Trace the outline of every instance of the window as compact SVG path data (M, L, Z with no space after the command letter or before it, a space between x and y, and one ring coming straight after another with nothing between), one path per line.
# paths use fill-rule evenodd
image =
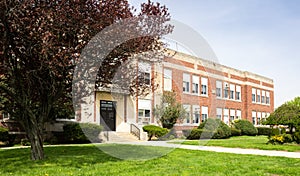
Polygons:
M172 70L166 69L164 69L164 90L167 91L171 91L172 89Z
M266 92L266 104L270 104L270 92Z
M222 97L222 82L220 81L216 81L216 96L220 98Z
M217 118L218 119L222 120L222 108L217 108L216 111L217 116L216 114Z
M151 81L150 79L151 79L150 73L151 71L151 65L147 63L140 63L138 64L139 70L139 83L143 84L150 85Z
M183 75L183 92L185 92L189 93L190 83L190 75L185 73Z
M235 85L231 84L230 85L230 99L234 99Z
M208 88L208 79L207 78L203 78L202 76L201 81L201 95L208 95L208 90L207 92Z
M138 102L138 117L139 123L146 124L150 123L150 119L151 113L150 108L151 110L151 100L141 99Z
M238 86L237 84L236 89L236 100L241 100L241 86Z
M185 118L183 123L190 123L190 113L191 109L190 111L190 105L184 104L183 107L185 109L186 113Z
M236 119L242 119L241 110L236 110Z
M201 108L202 118L203 123L205 120L207 120L208 116L208 107L206 106L202 106Z
M235 110L234 109L230 109L230 122L234 121L235 119Z
M194 75L192 77L192 93L197 94L199 93L199 77Z
M148 109L138 109L139 122L144 124L148 124L150 121L150 110Z
M256 89L254 88L252 88L252 102L254 102L255 104L256 100Z
M261 103L266 103L265 100L265 91L262 91L262 98Z
M256 101L258 103L260 103L260 96L261 98L260 94L260 90L257 90L257 94Z
M229 109L224 109L223 113L223 117L224 119L223 120L225 124L229 125Z
M224 98L229 98L229 88L227 83L224 83Z
M192 106L193 110L193 123L197 123L196 124L200 123L200 106L198 105L194 105Z
M252 121L253 125L256 125L256 111L252 111Z
M260 125L261 123L261 117L262 113L261 112L257 112L257 124Z

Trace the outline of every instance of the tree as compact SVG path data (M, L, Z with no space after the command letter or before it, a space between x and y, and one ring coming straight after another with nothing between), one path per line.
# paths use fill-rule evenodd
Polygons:
M171 129L174 125L179 119L179 121L183 119L185 117L186 113L186 112L182 105L176 101L176 92L164 91L162 97L161 103L154 108L154 114L158 120L159 124L160 122L163 128Z
M264 123L264 124L271 125L288 125L290 132L293 133L293 129L296 128L296 130L300 130L300 97L296 97L295 99L287 102L278 107L273 113L271 113Z
M52 0L17 0L13 1L3 0L0 3L0 60L1 64L0 69L0 93L4 100L2 108L18 121L21 123L25 130L28 138L31 144L31 160L39 160L44 158L43 145L43 133L44 123L59 116L72 116L72 93L72 81L75 64L79 59L82 50L92 38L97 33L114 23L126 18L149 15L156 15L164 18L154 26L146 25L137 20L135 28L141 30L150 31L154 28L162 29L153 36L135 38L120 45L116 48L107 56L102 64L104 70L99 69L98 79L104 84L109 84L114 72L122 63L127 61L132 55L146 51L153 51L161 48L162 43L159 39L163 35L171 32L172 26L163 24L169 20L169 14L166 7L157 3L155 4L149 1L141 5L141 13L136 13L134 8L129 5L127 0L106 1L90 0L79 1L77 0L64 0L60 1Z

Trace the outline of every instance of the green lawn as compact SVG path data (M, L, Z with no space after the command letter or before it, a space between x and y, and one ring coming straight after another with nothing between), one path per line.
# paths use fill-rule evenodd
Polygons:
M267 150L280 150L293 152L300 151L300 145L294 144L274 145L270 144L266 144L268 140L269 139L265 136L241 136L237 137L232 137L228 139L221 139L201 140L192 140L184 141L183 144L190 145L195 145L216 146L229 147L236 148L249 148Z
M61 176L70 175L129 175L256 175L298 175L300 171L300 159L294 159L279 157L273 157L231 154L177 149L162 157L150 160L123 160L112 157L106 154L93 145L84 145L80 146L59 146L45 147L46 160L33 162L29 159L30 149L14 149L6 150L0 149L0 175L23 175L38 176L63 175ZM129 151L134 152L144 151L145 146L115 145L104 145L102 146L120 153ZM146 147L148 151L164 152L167 148L151 147Z

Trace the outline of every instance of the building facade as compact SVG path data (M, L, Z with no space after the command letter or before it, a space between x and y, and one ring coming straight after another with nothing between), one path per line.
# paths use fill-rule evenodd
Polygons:
M181 53L171 50L169 50L162 62L152 65L149 63L138 63L138 67L142 68L143 78L148 85L158 85L158 87L152 90L147 96L141 97L134 97L125 93L112 93L108 91L98 90L95 93L93 106L89 112L90 115L88 119L81 113L80 121L97 123L106 126L113 131L129 132L131 123L141 127L147 124L156 124L157 122L152 112L154 107L160 103L162 95L164 91L172 91L176 92L176 100L181 103L187 112L187 116L182 122L178 122L175 126L178 130L193 128L201 123L208 118L218 118L227 124L236 119L246 119L256 125L258 125L274 111L274 87L273 80L256 74L231 68L220 64Z

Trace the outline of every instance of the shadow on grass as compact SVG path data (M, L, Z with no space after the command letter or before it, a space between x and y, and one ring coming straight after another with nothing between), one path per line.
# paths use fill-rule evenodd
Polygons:
M109 155L104 153L96 147L92 145L85 145L81 146L62 146L44 147L45 155L45 159L41 161L31 161L30 156L30 148L25 148L4 150L0 150L0 157L2 161L0 163L1 173L12 173L16 170L25 172L29 170L34 168L47 167L53 167L57 166L64 167L70 167L79 168L97 163L112 162L116 162L120 160Z
M97 145L98 148L104 152L114 157L119 158L125 160L147 160L151 159L158 158L167 154L173 150L173 148L161 147L144 146L132 145L122 145L114 144L111 144L107 145Z

